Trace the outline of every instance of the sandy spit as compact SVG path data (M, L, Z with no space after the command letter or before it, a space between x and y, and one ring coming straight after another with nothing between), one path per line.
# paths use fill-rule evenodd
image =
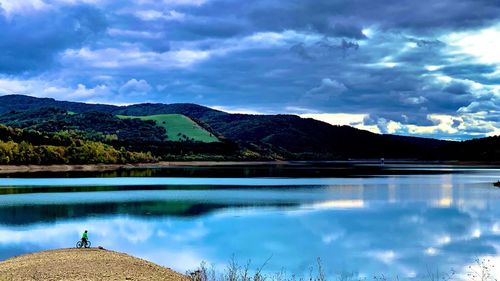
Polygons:
M3 281L11 280L15 281L20 280L45 280L49 281L56 280L145 280L189 281L186 277L172 270L129 255L112 251L90 248L92 249L66 249L52 250L28 254L16 257L0 262L0 280Z

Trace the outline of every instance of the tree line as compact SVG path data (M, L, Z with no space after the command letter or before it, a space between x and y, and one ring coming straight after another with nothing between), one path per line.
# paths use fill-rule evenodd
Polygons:
M95 141L81 139L76 133L69 131L64 131L56 133L43 133L36 131L26 131L22 129L16 129L0 125L0 164L95 164L102 163L107 164L157 162L157 158L153 156L150 152L131 152L122 147L118 149L110 145Z

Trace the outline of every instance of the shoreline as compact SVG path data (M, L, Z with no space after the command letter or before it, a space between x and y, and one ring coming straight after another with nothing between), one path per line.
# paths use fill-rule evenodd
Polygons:
M134 169L141 168L145 169L150 168L179 167L215 166L237 166L260 165L276 165L289 164L292 162L286 161L183 161L161 161L163 162L151 163L123 164L65 164L43 165L0 165L0 174L28 173L45 172L102 172L115 171L123 169Z
M27 173L48 172L108 172L126 169L139 169L177 167L206 167L229 166L253 166L280 165L319 164L345 165L368 164L380 164L380 162L375 160L356 160L334 161L313 161L305 160L306 161L295 160L287 161L279 160L273 161L165 161L154 163L118 164L65 164L43 165L0 165L0 175L5 174ZM385 165L398 164L429 165L473 166L481 167L500 167L500 163L494 163L455 161L415 161L396 160L392 161L385 161Z

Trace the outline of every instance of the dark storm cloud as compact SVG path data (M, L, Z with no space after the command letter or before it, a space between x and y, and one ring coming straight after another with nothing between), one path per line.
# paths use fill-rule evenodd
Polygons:
M301 42L296 44L291 47L290 46L290 51L294 52L302 58L306 60L313 60L314 58L309 53L304 45L305 44Z
M459 63L461 64L456 64L444 66L440 71L445 74L449 76L458 78L463 79L468 79L482 83L489 84L499 84L498 81L492 81L492 79L485 76L484 75L490 74L495 72L496 68L495 64L486 64L464 63ZM489 80L492 83L488 83Z
M427 48L438 47L444 45L441 41L437 40L418 39L416 38L408 38L408 41L416 43L418 47L429 47Z
M211 1L199 7L185 7L178 10L191 14L193 18L210 19L204 21L202 26L198 24L186 22L185 27L193 29L194 33L201 32L205 35L222 36L233 36L237 34L247 34L250 32L269 31L297 30L318 32L327 36L342 37L360 40L366 39L366 35L362 32L363 28L376 25L383 29L396 30L409 30L416 34L434 34L443 30L481 27L496 21L500 12L500 5L494 1L486 1L464 0L459 2L451 0L445 0L429 3L408 0L404 1L394 0L378 1L364 0L358 1L320 0L312 1L304 0L282 1L272 0L248 1L240 1L221 0ZM419 45L433 45L441 43L436 40L423 40L415 39ZM186 32L181 28L180 33Z
M446 36L452 33L472 32L500 23L500 2L477 0L442 0L430 2L391 0L376 1L304 0L279 1L275 0L238 1L231 0L183 1L97 1L92 5L82 5L77 0L69 2L47 1L47 9L5 10L0 20L0 87L15 87L1 79L42 79L60 81L59 88L77 89L81 83L90 94L93 89L107 89L98 95L85 94L83 100L121 103L142 102L193 102L208 105L280 113L292 108L311 112L367 114L364 124L377 126L383 132L387 132L389 123L398 121L403 127L397 132L405 134L416 134L404 125L437 126L439 122L428 116L435 114L454 116L459 115L464 119L450 121L453 128L470 128L474 122L484 122L474 130L454 133L457 138L489 133L498 124L499 90L498 61L486 62L473 55L461 53ZM451 139L449 131L435 131L440 136ZM477 44L486 47L482 41Z
M246 26L238 18L219 18L215 19L209 18L194 18L188 20L185 22L178 22L168 26L168 29L177 29L176 35L177 39L203 39L208 37L211 38L226 38L235 36L246 30Z
M356 39L360 40L363 39L367 39L366 35L362 33L362 29L358 26L351 25L344 23L335 23L331 29L332 34L338 37L344 37Z
M13 73L41 69L50 67L56 54L68 48L80 46L85 43L89 43L92 38L106 29L106 21L104 16L98 9L88 6L80 6L57 10L31 14L27 17L14 15L12 18L7 18L0 15L0 29L2 33L0 37L0 72L7 73Z
M464 83L456 82L454 82L444 88L444 91L451 93L455 95L464 95L469 94L470 86Z
M345 58L346 55L350 54L351 51L357 51L360 47L358 43L354 41L349 41L344 39L335 41L330 40L326 38L324 38L316 42L311 46L307 46L302 42L295 44L290 47L290 51L297 54L300 57L306 60L314 60L327 58L331 58L333 59L341 56Z
M404 1L396 0L374 1L368 0L355 1L325 0L311 1L299 0L283 2L266 0L267 5L257 4L251 10L251 17L257 26L269 28L273 30L310 28L323 33L334 32L336 24L346 26L351 25L350 30L355 30L354 26L377 24L386 29L410 29L422 34L432 33L437 29L473 28L483 26L497 20L500 9L498 2L485 0L481 1L469 0L460 1L448 0L435 1L431 3L408 0ZM360 33L349 32L353 38L359 38Z

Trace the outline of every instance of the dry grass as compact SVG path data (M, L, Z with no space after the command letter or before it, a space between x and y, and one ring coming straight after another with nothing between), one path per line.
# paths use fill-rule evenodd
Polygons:
M234 256L233 256L223 273L218 273L214 267L207 267L206 263L203 262L198 269L192 272L188 273L192 281L327 281L319 258L317 261L317 266L314 268L310 268L309 273L307 277L300 277L293 274L289 275L284 270L282 271L271 274L264 274L263 270L269 260L269 259L263 264L255 270L251 270L251 262L249 261L241 267L235 260Z
M341 272L337 274L332 278L326 278L320 259L318 259L315 268L311 267L307 276L298 276L294 274L289 274L283 270L277 273L265 274L262 271L268 261L258 268L254 270L250 270L250 262L244 265L238 265L233 256L226 268L222 272L218 271L213 267L207 267L207 264L203 262L198 269L187 274L192 281L328 281L392 281L410 280L421 281L499 281L498 276L494 276L494 270L495 266L490 260L476 258L473 265L469 266L469 271L465 275L460 275L452 269L447 272L433 271L429 270L420 277L412 278L401 278L398 276L389 276L382 273L378 275L370 277L360 277L357 273L351 272Z

